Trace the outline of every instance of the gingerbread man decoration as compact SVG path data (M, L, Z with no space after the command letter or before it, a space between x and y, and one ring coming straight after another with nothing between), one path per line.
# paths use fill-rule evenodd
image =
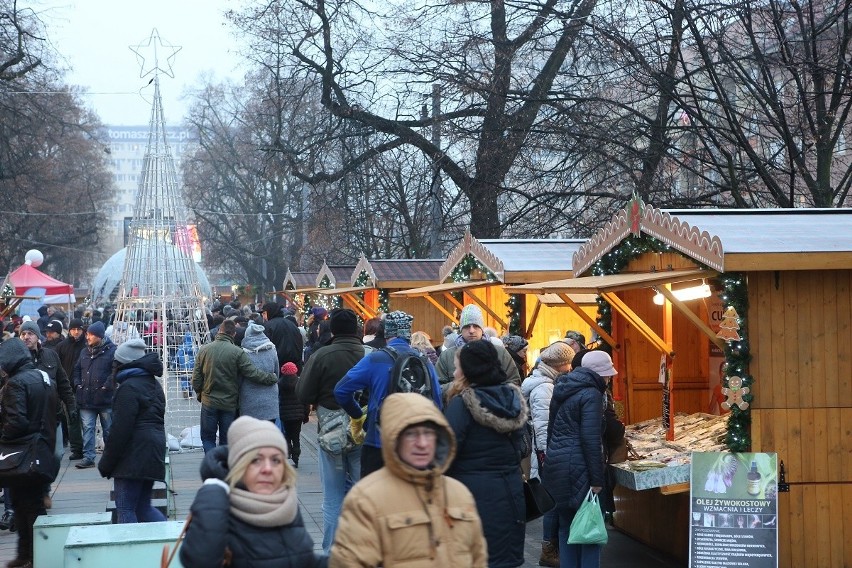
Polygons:
M747 387L742 386L742 378L736 376L727 378L729 387L721 389L721 393L727 396L727 400L721 403L721 407L727 410L731 409L734 406L738 406L740 410L744 410L749 407L749 403L743 400L743 396L747 395L751 390Z

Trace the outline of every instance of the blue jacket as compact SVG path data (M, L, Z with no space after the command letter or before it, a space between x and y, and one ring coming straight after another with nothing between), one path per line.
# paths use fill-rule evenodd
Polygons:
M381 448L381 438L377 422L378 413L382 403L388 392L390 375L393 365L393 358L385 352L376 350L364 357L342 377L335 387L334 396L338 404L353 418L360 418L363 413L354 395L360 390L369 392L366 427L367 434L363 444L374 447ZM403 338L395 337L388 341L387 346L396 350L400 356L405 354L420 355L419 351L411 347L409 341ZM442 409L441 391L436 372L431 363L426 363L432 382L433 400L438 409Z
M602 431L606 384L603 378L589 369L580 367L556 378L550 409L546 458L542 476L543 482L554 498L559 510L577 510L591 486L604 486L604 461Z
M112 408L114 390L113 363L116 347L108 338L104 338L98 346L84 348L74 367L73 382L78 407L82 409L103 410Z

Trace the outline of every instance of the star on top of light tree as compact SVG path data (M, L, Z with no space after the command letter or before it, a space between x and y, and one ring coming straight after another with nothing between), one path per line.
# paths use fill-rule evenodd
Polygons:
M137 45L129 47L136 55L140 68L140 78L161 72L174 79L173 62L174 58L178 52L182 49L182 46L176 46L162 40L156 28L154 28L148 38ZM164 65L161 66L161 61L165 61Z

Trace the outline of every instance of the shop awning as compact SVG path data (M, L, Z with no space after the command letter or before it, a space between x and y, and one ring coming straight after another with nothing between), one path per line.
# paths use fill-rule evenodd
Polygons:
M716 276L717 272L701 269L693 269L640 273L629 273L599 276L592 276L536 283L517 286L503 287L507 293L518 294L554 294L566 303L610 345L615 349L621 348L610 335L598 325L596 321L581 310L580 305L571 298L575 294L594 294L602 297L662 352L670 356L674 356L670 346L662 339L634 312L615 294L620 291L642 288L655 288L669 300L669 302L715 343L721 347L723 343L707 325L682 302L673 296L666 286L671 284Z
M603 292L611 292L659 286L696 279L713 277L717 273L707 270L696 269L694 270L684 270L641 273L629 273L599 276L593 276L551 281L507 287L503 288L507 293L520 294L599 294Z
M422 297L426 297L434 294L457 291L500 284L499 282L487 281L477 281L473 282L452 282L433 285L394 292L389 295L394 296L407 298Z
M452 321L459 324L458 318L447 310L435 299L434 295L443 295L449 302L460 310L463 309L463 305L452 296L451 292L470 290L484 287L502 285L502 282L490 281L475 281L471 282L453 282L433 285L394 292L389 295L393 296L407 298L421 297L427 300L438 310ZM468 297L487 313L505 329L508 329L508 325L504 318L493 311L488 304L470 293Z

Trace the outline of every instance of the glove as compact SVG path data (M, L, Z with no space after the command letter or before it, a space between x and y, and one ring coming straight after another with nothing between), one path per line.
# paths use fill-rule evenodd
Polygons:
M352 418L350 421L350 434L354 442L359 445L363 443L366 437L366 433L363 428L363 426L367 416L366 409L362 409L362 414L360 418Z
M200 473L203 480L213 479L224 480L227 475L229 470L227 462L228 456L228 446L217 446L205 455L200 468Z

